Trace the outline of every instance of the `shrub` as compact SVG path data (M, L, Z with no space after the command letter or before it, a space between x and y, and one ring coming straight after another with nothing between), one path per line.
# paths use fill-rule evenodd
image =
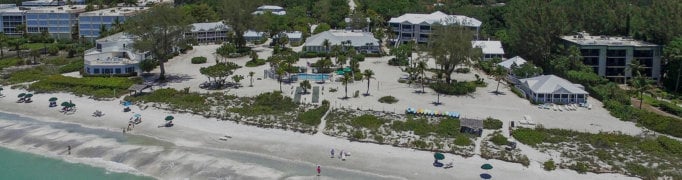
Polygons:
M354 131L352 134L352 138L359 140L362 139L366 138L365 134L361 131Z
M409 61L407 59L395 58L391 58L388 62L389 65L396 66L405 66L409 65Z
M380 100L377 100L381 103L390 104L397 103L399 100L392 96L385 96L378 99Z
M297 120L307 125L315 126L319 125L323 116L329 108L329 104L325 104L324 101L321 106L317 108L312 109L298 115L298 119Z
M173 108L182 109L189 109L198 112L204 111L211 108L206 105L205 98L198 93L191 93L184 91L180 91L169 88L165 89L158 89L150 93L144 94L137 96L128 96L123 99L128 101L139 102L149 102L164 103L169 105ZM174 98L168 98L172 96Z
M66 73L80 71L84 69L84 62L81 58L81 60L77 60L70 62L70 63L63 66L58 69L59 73Z
M581 162L576 162L576 164L570 167L572 169L576 171L581 174L585 174L589 169L587 168L589 168L587 163Z
M19 58L8 58L10 59L6 59L0 60L0 70L1 70L8 67L17 66L23 64L23 60Z
M460 146L468 146L472 144L474 144L473 143L470 138L463 134L461 134L457 136L454 141L454 144Z
M503 125L503 122L501 120L488 117L483 121L484 129L501 129Z
M476 91L476 87L479 86L476 81L466 82L468 81L458 81L460 82L455 82L450 84L443 82L438 82L429 84L429 87L433 89L435 91L442 94L453 95L465 95Z
M515 139L522 143L533 146L537 146L536 145L544 142L548 135L545 133L539 130L535 130L523 128L521 128L514 131L513 135Z
M556 167L555 162L551 159L543 163L544 167L545 170L547 171L551 171L556 169Z
M425 142L420 140L416 140L412 142L412 146L413 145L418 148L423 149L428 148L428 144Z
M329 92L337 92L337 89L335 88L330 88Z
M350 124L354 127L362 127L374 130L378 129L385 121L373 115L366 115L368 114L360 116L359 116L352 119Z
M490 140L492 142L497 145L503 146L501 145L507 145L508 142L506 137L505 137L499 133L495 133Z
M516 87L515 86L511 88L511 91L519 97L521 98L525 98L525 96L523 92Z
M202 56L198 56L200 57L194 57L191 59L191 63L194 64L202 64L207 62L207 58Z
M456 130L460 128L460 123L459 119L455 119L447 118L445 119L441 119L437 125L436 125L434 130L437 135L445 137L456 137L460 133Z
M321 24L317 24L319 25L314 29L313 34L317 34L322 32L327 31L331 29L331 26L329 24L325 23L319 23Z
M7 83L12 84L27 82L30 82L40 80L47 78L48 76L52 74L56 74L57 73L52 70L48 69L43 66L40 66L35 68L27 69L16 71L10 74L8 79L6 81Z
M457 73L460 73L465 74L470 72L470 69L468 68L459 68L455 69L456 74Z
M255 61L251 60L246 62L245 66L248 67L255 67L259 66L264 65L266 64L266 60L262 59L258 59Z
M378 143L383 143L384 139L384 137L380 135L375 135L374 138Z

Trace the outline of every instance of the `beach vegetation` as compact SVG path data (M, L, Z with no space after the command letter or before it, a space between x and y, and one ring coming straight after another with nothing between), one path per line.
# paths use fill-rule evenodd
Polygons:
M510 88L512 92L513 93L519 97L520 98L525 98L525 96L522 91L518 88L514 86L513 86Z
M8 59L4 59L0 60L0 70L2 70L2 69L14 66L18 66L23 64L23 60L19 58L6 58Z
M267 64L265 59L257 59L255 60L251 60L246 62L245 66L248 67L256 67Z
M398 99L392 96L384 96L378 99L380 100L377 100L381 103L390 104L397 103L398 101Z
M329 103L324 103L323 101L322 105L316 108L311 109L300 114L298 116L297 120L302 123L308 125L312 126L316 126L320 124L322 118L329 108Z
M373 115L362 115L352 119L350 125L357 128L360 127L366 128L371 130L375 130L377 129L387 121L385 120L377 117Z
M429 87L433 89L435 91L441 94L452 95L464 95L475 92L477 87L485 87L485 82L473 81L456 81L458 82L450 83L440 82L436 82L429 84Z
M484 129L491 129L495 130L497 129L501 129L503 125L503 122L501 120L489 117L483 121Z
M269 92L263 93L257 96L251 100L241 107L236 107L228 109L228 111L238 113L242 115L249 116L255 116L269 114L281 114L287 112L291 112L295 110L298 106L290 97L284 96L278 91L274 92Z
M9 74L9 78L5 79L4 84L14 84L28 82L36 81L44 79L51 75L56 74L58 73L56 69L52 68L49 68L45 66L38 66L38 67L26 69L15 71Z
M490 138L490 141L494 143L496 145L500 146L507 145L508 141L508 139L501 134L502 133L497 132L493 134L492 138Z
M75 72L84 70L84 62L82 59L78 59L73 61L72 61L67 64L62 66L58 68L59 73L64 73Z
M148 73L152 71L154 69L159 65L159 62L157 60L153 59L147 59L140 61L140 62L139 66L142 71Z
M556 167L555 162L551 159L543 163L543 168L547 171L551 171L556 169Z
M471 138L464 134L460 134L456 136L454 141L453 143L458 146L468 146L474 143L473 142L471 139Z
M194 64L202 64L207 62L207 58L202 56L197 56L199 57L194 57L191 59L191 63Z
M445 83L450 84L452 83L451 79L451 75L458 66L468 64L470 63L470 59L478 59L482 51L478 48L473 48L471 42L473 39L473 33L465 28L460 26L450 25L434 27L433 35L429 38L430 48L426 49L428 54L435 59L436 63L440 66L443 71L443 74L445 78Z
M316 28L314 29L313 34L316 34L327 31L331 29L331 26L328 24L323 22L323 23L318 24Z
M200 68L199 70L201 74L207 76L208 80L213 82L219 86L220 88L224 84L225 80L228 76L231 76L236 69L241 68L236 63L230 62L225 62L223 63L218 63L214 65Z
M52 75L35 83L34 83L29 86L29 90L39 93L68 92L78 95L90 96L94 98L109 98L116 97L128 93L127 89L135 83L141 80L117 77L103 78L105 77L88 77L78 78L59 75Z

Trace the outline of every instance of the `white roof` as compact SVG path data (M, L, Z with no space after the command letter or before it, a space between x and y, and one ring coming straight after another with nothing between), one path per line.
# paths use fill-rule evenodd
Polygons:
M259 7L251 14L258 15L263 14L266 12L270 12L275 15L286 15L286 12L283 7L270 5L264 5Z
M602 46L624 46L647 47L654 47L658 46L658 45L642 41L635 40L631 38L622 37L604 36L592 36L588 33L584 32L580 32L576 35L570 36L562 36L561 38L567 41L581 45Z
M29 13L80 13L85 11L86 5L67 5L65 6L51 6L31 7L26 7L26 12Z
M261 37L265 34L262 32L258 32L251 30L247 30L249 31L244 32L243 36L246 37Z
M131 16L139 12L150 9L147 7L115 7L117 8L112 8L104 9L93 11L81 13L79 16Z
M302 38L302 32L298 31L295 31L291 32L284 32L284 35L285 33L287 37L291 39L298 39Z
M469 17L460 15L448 15L439 11L437 11L430 14L412 14L408 13L396 18L391 18L388 23L402 23L407 22L411 24L435 24L437 23L443 25L448 25L457 24L470 27L481 27L482 22L474 18Z
M497 64L504 67L507 69L509 69L515 64L517 66L521 66L521 65L526 63L527 61L519 56L515 56L515 57L508 59Z
M24 11L19 9L15 4L0 4L0 13L23 13Z
M121 32L96 40L96 42L102 49L93 48L88 50L84 53L84 60L86 64L91 65L111 65L132 64L136 63L142 58L141 54L136 53L132 47L135 40L134 37L128 34ZM121 54L124 54L124 57L121 57Z
M504 54L504 51L502 45L500 41L472 41L472 47L475 48L481 48L482 50L483 54Z
M546 94L589 94L585 91L583 86L578 84L574 84L564 79L554 75L541 75L543 76L531 77L533 78L520 79L521 83L535 93Z
M222 22L210 22L206 23L196 23L192 24L192 27L191 32L205 31L224 30L229 30L230 28Z
M330 30L312 36L307 39L304 46L322 46L325 39L329 40L331 45L341 45L341 42L351 41L351 45L355 47L365 46L370 43L374 46L379 46L379 41L374 37L372 33L368 32L349 31L343 30Z

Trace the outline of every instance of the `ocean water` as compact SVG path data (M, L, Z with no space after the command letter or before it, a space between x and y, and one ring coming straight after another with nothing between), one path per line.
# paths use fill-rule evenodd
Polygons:
M88 180L92 179L105 180L148 180L154 178L138 176L130 174L108 172L107 170L82 164L77 164L32 154L15 151L0 147L0 179L25 180L39 180L43 179L58 180L64 179L75 180Z

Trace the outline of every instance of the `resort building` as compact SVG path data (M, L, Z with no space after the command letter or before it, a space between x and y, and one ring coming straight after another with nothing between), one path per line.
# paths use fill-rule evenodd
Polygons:
M574 45L579 47L583 63L584 64L593 68L594 72L613 81L622 82L626 79L636 76L628 67L633 60L637 59L644 68L639 72L644 76L649 77L655 80L659 80L661 76L662 63L661 58L662 47L658 45L623 37L591 36L588 33L582 32L572 36L563 36L561 37L568 46Z
M389 25L395 35L396 38L391 40L396 43L403 43L411 41L414 41L418 43L427 43L432 32L432 26L437 25L460 25L468 28L475 32L475 38L478 39L478 36L482 22L474 18L458 15L448 15L439 11L437 11L430 14L405 14L399 17L391 18L389 21Z
M566 80L554 75L541 75L543 76L531 77L533 78L520 79L520 89L524 91L525 96L537 103L558 103L562 104L575 103L585 103L589 95L581 84L574 84Z
M504 55L504 50L500 41L491 41L487 40L489 41L472 41L472 47L475 48L480 48L482 52L482 60L491 60L495 58L499 58L502 59Z
M511 70L513 66L514 67L517 67L521 66L521 65L526 63L527 61L519 56L515 56L515 57L508 59L505 60L499 63L498 64L498 65L503 67L508 70Z
M22 31L15 28L19 25L24 24L25 18L25 11L21 10L13 4L0 4L0 21L1 19L0 27L0 31L6 35L12 37L16 37L21 35Z
M277 38L279 36L285 36L287 37L289 42L292 43L298 43L302 41L303 36L302 32L298 31L294 31L292 32L285 32L279 33L279 34L274 36L273 38Z
M91 75L106 74L108 75L121 74L133 75L142 73L139 67L139 62L150 57L149 53L140 53L133 50L132 46L134 42L134 38L131 36L124 33L116 33L118 34L111 35L101 39L96 40L96 47L88 50L84 53L84 72Z
M266 12L270 12L275 15L286 15L286 12L284 8L279 6L268 5L264 5L259 7L251 14L258 15L263 14Z
M265 39L265 33L261 32L253 31L254 30L249 30L245 32L244 31L243 36L247 42L252 42L262 40L264 37Z
M354 31L338 30L329 30L312 36L307 39L303 47L303 51L312 52L326 52L329 50L324 45L325 40L329 40L330 46L338 45L341 46L343 51L347 51L347 47L351 47L355 48L356 52L363 53L381 53L380 47L379 40L375 38L371 32Z
M185 33L186 36L190 36L196 39L196 42L201 44L210 43L220 43L228 41L228 32L230 31L230 27L226 25L222 22L210 22L208 23L195 23L191 25L192 27L190 32Z
M27 8L26 13L26 21L27 33L32 34L39 34L46 30L53 38L61 38L59 39L71 38L73 33L78 24L78 18L79 14L85 11L85 5L71 5L69 6L43 7L35 7Z
M114 27L117 23L122 25L125 20L130 17L143 11L149 9L146 7L117 7L115 8L103 9L89 12L81 13L78 18L79 30L79 36L87 38L93 40L100 37L100 32L103 25L108 31L113 25Z

